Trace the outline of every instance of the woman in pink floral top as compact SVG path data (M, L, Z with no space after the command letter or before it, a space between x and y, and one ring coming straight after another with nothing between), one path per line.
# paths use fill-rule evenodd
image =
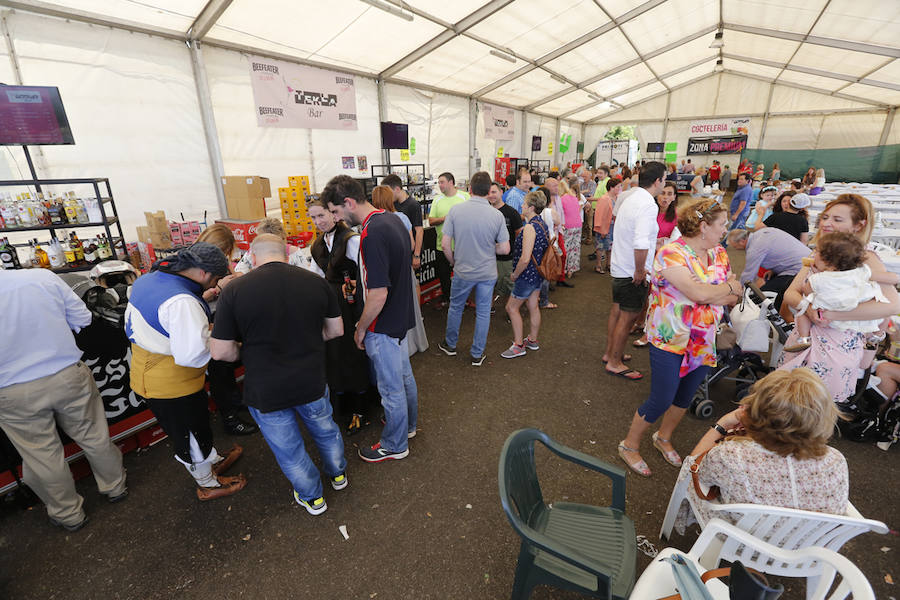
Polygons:
M846 514L848 508L849 478L846 460L841 453L826 444L834 430L837 411L823 380L810 369L799 368L792 371L775 371L756 383L737 409L724 416L707 432L684 462L679 479L690 478L690 467L696 457L707 451L697 468L699 481L704 488L715 486L719 488L718 503L747 503L783 507L834 514ZM688 483L688 500L693 510L686 503L681 506L674 527L681 534L696 519L702 527L713 517L734 519L731 514L712 511ZM724 431L733 431L739 435L722 439Z
M618 446L619 455L629 468L645 477L652 473L638 451L645 431L662 416L660 430L652 435L653 444L671 466L680 467L682 460L671 444L673 433L710 368L716 365L715 333L725 304L734 304L740 297L741 289L730 269L727 252L719 245L726 231L726 210L713 199L699 199L678 209L678 227L683 237L660 248L655 258L647 320L645 328L650 345L651 383L650 397L636 410L627 436Z

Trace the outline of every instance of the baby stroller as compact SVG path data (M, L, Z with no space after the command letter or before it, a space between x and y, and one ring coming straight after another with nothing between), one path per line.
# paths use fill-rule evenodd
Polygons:
M773 305L774 293L767 295L752 283L748 283L744 298L756 305L771 327L769 338L770 348L770 360L767 366L760 353L743 351L736 343L727 347L717 347L717 366L713 368L701 384L696 392L689 409L692 414L703 419L710 419L714 412L714 403L710 395L710 387L723 380L735 382L734 401L738 402L746 395L753 384L773 370L782 351L792 325L785 322ZM729 320L726 312L726 321Z

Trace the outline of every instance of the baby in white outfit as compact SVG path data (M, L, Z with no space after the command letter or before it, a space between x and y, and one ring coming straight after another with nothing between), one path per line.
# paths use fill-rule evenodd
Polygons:
M851 311L861 303L874 299L880 302L888 302L878 283L895 284L898 277L892 273L884 273L874 276L866 263L866 248L857 237L848 233L832 233L820 237L811 265L806 263L811 259L804 259L804 265L810 267L810 274L803 286L804 298L795 310L795 327L799 337L794 345L785 347L786 352L798 352L811 347L810 331L812 323L805 313L809 307L832 311ZM851 330L869 334L885 330L885 321L881 319L871 320L837 320L829 322L829 326L843 330Z

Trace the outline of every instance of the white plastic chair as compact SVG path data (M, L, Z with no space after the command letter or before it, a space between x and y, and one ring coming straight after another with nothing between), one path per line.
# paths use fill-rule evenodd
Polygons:
M715 565L720 559L734 561L723 549L730 548L745 548L744 555L739 558L745 566L767 574L806 578L806 596L808 600L844 600L851 597L855 600L874 600L875 595L866 577L851 561L831 550L819 547L807 547L797 550L786 550L763 541L735 526L716 518L710 520L687 555L701 574L710 568L701 562L702 557L715 554ZM660 559L679 552L671 548L665 548L642 574L633 589L630 600L655 600L676 592L671 566ZM714 598L725 600L729 598L727 586L719 580L711 580L705 584ZM722 549L722 553L716 553L716 547ZM834 585L834 592L828 594Z
M888 527L880 521L864 518L849 501L846 515L835 515L818 512L754 504L724 504L702 500L687 494L688 486L692 484L689 477L678 482L673 490L660 532L660 538L669 538L682 500L687 500L701 528L706 526L693 502L698 502L714 513L728 513L738 517L737 527L779 547L791 550L817 545L837 552L850 538L870 531L882 534L888 533ZM742 559L737 553L729 560ZM722 515L726 521L732 520Z

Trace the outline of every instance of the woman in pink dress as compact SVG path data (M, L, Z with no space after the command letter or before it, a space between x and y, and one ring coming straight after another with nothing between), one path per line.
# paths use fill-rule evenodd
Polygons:
M783 354L778 368L788 370L800 367L808 367L821 377L837 403L843 403L854 395L859 368L863 365L865 346L865 335L855 331L827 327L830 320L862 320L887 318L900 312L900 296L894 286L882 283L881 288L888 302L873 300L859 304L856 309L844 312L819 310L810 307L805 314L813 321L811 336L816 336L818 343L800 352ZM819 218L817 236L835 232L854 233L865 245L870 242L873 224L873 211L871 203L865 198L856 194L842 194L828 203ZM794 308L801 303L803 296L801 289L809 274L809 268L804 266L796 276L784 296L784 305ZM874 274L886 272L886 268L876 253L870 250L866 263ZM796 341L797 335L794 331L789 337L786 346L792 346Z

